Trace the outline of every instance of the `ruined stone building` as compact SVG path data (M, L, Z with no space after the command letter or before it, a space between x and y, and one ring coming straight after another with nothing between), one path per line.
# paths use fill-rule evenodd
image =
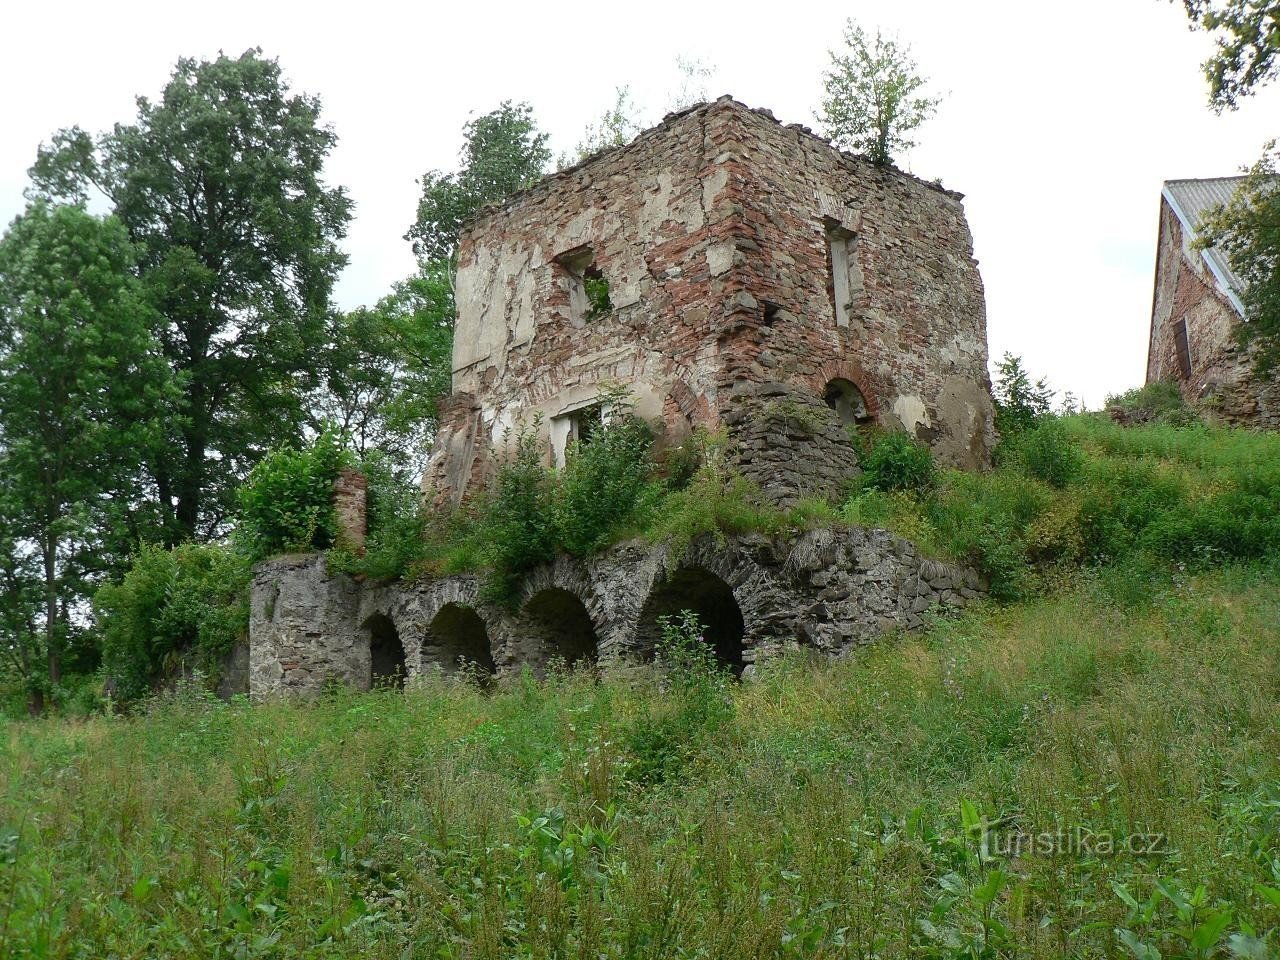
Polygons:
M1280 384L1260 380L1253 375L1251 352L1238 344L1237 331L1245 319L1242 281L1232 270L1223 250L1213 245L1199 250L1196 245L1205 213L1229 201L1243 180L1243 177L1167 181L1162 188L1154 290L1146 378L1148 383L1166 381L1178 384L1185 398L1231 424L1280 428Z
M930 445L942 462L971 469L987 465L993 440L983 290L959 193L843 153L805 129L725 98L674 114L630 143L551 176L476 217L460 238L452 385L423 487L441 507L483 487L521 424L536 430L548 463L560 466L572 440L587 440L619 387L628 393L637 413L656 425L660 444L677 444L697 428L724 429L733 463L779 503L810 495L841 496L858 465L847 428L864 423L905 430ZM472 575L375 585L328 573L320 556L279 557L258 567L252 589L250 671L253 694L312 692L333 678L368 686L381 677L471 668L502 673L589 658L607 667L651 658L662 617L688 608L697 613L718 656L740 672L783 649L803 646L834 655L892 629L918 626L930 608L960 606L980 594L976 574L923 558L913 545L883 531L855 529L697 541L677 554L665 547L625 542L585 561L563 557L529 575L514 610L485 604Z
M515 428L540 416L548 460L560 464L567 443L601 416L601 394L610 383L629 390L639 414L661 425L666 443L679 442L693 427L727 427L739 466L779 499L837 491L854 465L844 426L865 421L906 430L930 444L943 462L965 468L986 465L993 439L983 290L959 194L842 153L801 126L783 126L769 114L725 98L672 115L631 142L550 177L481 214L462 235L459 259L452 395L444 407L435 453L425 481L429 492L454 501L483 484ZM799 410L814 428L805 434L785 422Z

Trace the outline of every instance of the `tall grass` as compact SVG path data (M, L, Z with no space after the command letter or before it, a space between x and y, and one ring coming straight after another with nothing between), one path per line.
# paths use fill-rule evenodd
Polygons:
M743 685L674 682L656 675L603 682L586 673L508 680L488 695L456 682L362 695L337 692L311 704L220 704L190 690L128 718L10 723L0 740L0 957L801 957L1119 956L1124 935L1172 956L1204 956L1267 937L1274 949L1280 912L1270 894L1280 881L1280 575L1274 569L1242 568L1168 582L1141 607L1118 605L1111 572L1084 575L1072 590L1019 607L987 607L832 664L783 659ZM1031 834L1076 828L1119 842L1139 834L1166 838L1153 855L1094 848L984 855L982 824L998 820ZM1188 938L1220 915L1227 920L1199 955ZM688 747L670 758L673 730Z

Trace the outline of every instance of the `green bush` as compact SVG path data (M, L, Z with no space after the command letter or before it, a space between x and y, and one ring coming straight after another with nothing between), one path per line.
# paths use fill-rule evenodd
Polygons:
M427 530L428 518L421 492L415 484L396 470L389 457L376 449L365 456L359 467L366 480L366 536L364 553L358 553L340 542L330 550L328 560L330 569L373 578L393 578L408 575L425 560L428 550Z
M237 551L221 545L187 543L171 549L144 543L133 557L131 566L119 584L106 584L96 592L93 603L102 638L103 670L117 700L128 702L147 693L153 681L175 665L173 657L190 655L199 669L209 677L216 677L220 661L248 629L248 586L251 574L248 560Z
M485 598L497 602L511 602L520 577L529 569L554 559L557 547L555 475L545 466L536 423L531 428L521 427L515 438L514 453L500 466L492 492L480 506L474 535L483 546L483 557L489 572L482 589Z
M930 449L903 431L895 431L876 438L872 443L871 448L861 462L863 472L861 482L863 488L885 492L900 491L928 492L937 480L937 469Z
M1008 441L1012 448L1011 459L1031 477L1045 482L1056 488L1064 488L1078 479L1084 468L1084 454L1056 417L1046 415L1040 423Z
M1128 424L1166 424L1176 426L1190 425L1198 422L1199 418L1187 405L1176 382L1156 381L1128 391L1124 394L1108 396L1104 408Z
M648 424L638 416L626 415L605 423L587 445L572 444L566 454L566 465L558 477L555 501L555 519L558 544L575 556L587 556L611 542L622 527L634 524L643 525L661 494L661 486L652 480L654 465L651 458L652 432Z
M333 487L340 470L353 462L339 435L326 430L308 447L300 450L289 447L274 450L256 465L237 493L239 509L236 537L243 550L255 560L279 553L329 548L337 538L337 522L333 504Z

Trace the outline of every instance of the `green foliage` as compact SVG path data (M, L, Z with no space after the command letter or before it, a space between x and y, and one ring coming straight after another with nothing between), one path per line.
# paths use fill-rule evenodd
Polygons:
M575 149L574 158L562 157L559 165L563 168L575 162L581 162L607 149L623 146L636 137L641 130L638 108L632 99L629 85L616 87L614 102L594 123L588 125Z
M1210 102L1217 111L1237 108L1238 100L1274 79L1278 67L1277 54L1280 50L1280 9L1269 0L1181 0L1194 26L1214 35L1216 47L1214 55L1204 64L1204 72L1210 88Z
M714 652L704 639L705 627L692 611L685 610L674 616L659 618L661 636L656 650L657 662L664 675L666 697L641 712L628 737L628 749L633 758L627 770L627 777L634 783L650 784L677 779L720 729L733 720L734 708L730 693L731 673L719 663Z
M137 271L155 313L153 328L182 390L176 416L166 417L171 433L154 451L138 489L155 489L154 505L166 515L158 535L170 543L218 531L232 508L234 488L264 449L301 436L303 390L320 364L332 285L347 259L339 248L352 207L344 191L325 185L321 169L337 138L320 120L320 100L288 91L279 63L251 49L238 57L221 56L209 61L181 58L159 99L137 98L137 118L95 138L77 127L58 132L50 145L42 146L30 173L36 194L79 201L95 190L106 196L139 252Z
M124 560L130 536L151 517L138 507L134 488L141 461L159 447L162 417L173 397L172 384L149 326L153 317L131 272L135 254L122 224L116 218L98 219L77 206L55 207L38 200L11 224L0 242L0 547L6 548L5 589L0 592L0 627L7 663L26 680L38 702L42 682L59 683L62 656L77 628L68 611L87 597L95 580Z
M713 672L659 667L601 681L587 673L502 679L487 691L441 679L401 692L333 693L310 702L220 703L191 687L125 716L6 723L0 763L0 871L4 874L0 953L6 956L551 957L742 957L1017 958L1118 957L1138 944L1148 957L1269 956L1279 943L1280 761L1274 746L1280 705L1280 585L1275 568L1247 567L1163 582L1140 608L1119 607L1088 579L1051 597L1008 608L981 607L835 662L789 657L759 665L751 682L719 684Z
M555 515L558 543L572 555L587 556L613 541L622 528L629 525L644 525L663 490L652 479L654 466L651 458L652 430L643 419L630 413L619 412L586 445L572 444L566 454L566 465L559 478L555 501Z
M1006 455L1031 477L1061 490L1079 478L1086 464L1083 452L1057 417L1046 415L1037 424L1011 440L1003 441L1011 446L1011 451L1006 451Z
M844 31L845 53L830 52L832 67L823 77L825 94L821 108L821 119L827 136L839 146L865 153L872 162L883 165L891 163L894 155L914 147L913 132L934 114L942 98L926 96L920 92L927 82L919 73L909 47L878 32L871 38L852 20L847 20Z
M1244 346L1249 349L1259 378L1273 379L1280 368L1280 232L1275 228L1280 219L1280 190L1277 186L1280 166L1280 151L1273 139L1264 148L1263 154L1229 203L1208 215L1202 227L1201 243L1224 249L1233 269L1244 283L1243 301L1248 322L1237 326L1237 335ZM1280 11L1272 9L1271 39L1272 53L1280 44Z
M1118 395L1108 396L1104 408L1125 423L1134 424L1160 423L1181 426L1197 423L1199 419L1186 403L1176 383L1170 382L1156 381Z
M450 262L455 254L460 230L467 219L487 204L494 203L531 184L542 176L550 158L547 133L539 132L529 104L504 101L496 110L468 121L464 128L464 143L459 156L459 172L449 174L431 170L422 177L423 193L418 205L417 218L406 234L419 258L426 262Z
M341 469L351 464L351 458L337 433L326 430L309 446L301 449L278 447L261 460L237 492L239 511L235 536L240 547L254 561L277 553L329 548L335 544L338 531L333 502L334 484Z
M143 544L134 555L131 566L120 582L102 585L92 600L102 641L103 671L116 702L128 703L150 692L151 684L179 658L189 659L207 678L216 679L221 660L237 641L247 637L250 566L243 554L223 545L186 543L174 548Z
M366 543L362 553L353 550L350 545L339 542L328 552L328 564L331 569L377 579L410 576L428 557L428 518L420 489L402 472L397 470L391 458L376 450L369 453L360 463L359 468L366 480Z
M1024 431L1029 430L1050 412L1053 392L1044 378L1032 382L1019 357L1006 352L997 365L998 376L993 390L995 406L995 427L1002 440L1012 440Z
M887 492L900 491L928 492L936 482L937 468L929 448L903 431L893 431L873 439L869 452L861 460L862 474L861 483L864 488Z
M522 425L516 435L512 453L499 469L493 491L481 506L475 536L482 545L483 557L490 571L483 587L485 598L508 603L513 597L520 576L531 568L554 558L558 543L556 519L556 483L554 474L544 463L542 448L538 438L538 423L529 428Z

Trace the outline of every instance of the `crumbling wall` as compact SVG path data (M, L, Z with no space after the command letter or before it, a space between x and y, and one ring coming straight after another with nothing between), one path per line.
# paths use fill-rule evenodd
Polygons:
M756 381L786 381L822 397L826 384L839 377L860 389L875 420L885 427L903 429L931 445L941 461L964 469L987 466L994 438L987 351L984 293L960 196L890 167L880 167L836 150L801 126L780 126L767 111L738 110L733 113L739 135L722 156L732 194L744 205L745 232L735 237L734 267L758 307L756 323L744 322L737 337L735 377Z
M1280 382L1262 380L1253 373L1254 351L1240 346L1235 336L1242 319L1208 268L1200 251L1191 248L1181 222L1167 201L1162 198L1153 307L1146 378L1148 383L1163 381L1176 382L1187 401L1224 422L1232 425L1280 428ZM1177 335L1180 324L1185 322L1189 371L1184 371L1178 358Z
M959 194L841 153L800 127L783 127L768 114L724 98L672 116L634 141L553 176L480 215L462 235L459 258L452 398L446 405L424 486L438 503L457 499L491 475L493 452L505 449L521 423L537 427L549 448L566 436L564 423L612 382L631 391L640 414L659 426L660 443L679 442L693 426L718 427L749 385L780 384L820 402L835 379L860 392L869 422L905 429L931 445L943 462L965 467L986 466L993 438L982 287ZM589 268L609 282L610 309L585 312L584 277ZM825 461L831 447L791 435L789 451L795 461ZM742 438L747 449L760 437Z
M252 585L250 639L250 688L252 696L316 694L334 680L367 689L370 683L370 622L391 622L399 636L409 679L458 670L458 625L467 622L467 642L488 642L488 659L468 652L468 661L506 676L527 668L542 674L554 659L584 656L610 671L653 658L660 618L688 605L704 613L712 640L732 634L734 670L745 671L786 649L810 648L835 657L893 630L919 628L930 610L957 609L982 595L978 577L971 571L923 558L913 545L883 530L852 528L813 531L774 538L757 535L699 538L679 553L637 541L620 544L584 561L563 557L530 573L523 584L519 602L510 610L482 602L476 577L465 576L365 585L343 574L328 574L321 555L280 557L258 565Z

